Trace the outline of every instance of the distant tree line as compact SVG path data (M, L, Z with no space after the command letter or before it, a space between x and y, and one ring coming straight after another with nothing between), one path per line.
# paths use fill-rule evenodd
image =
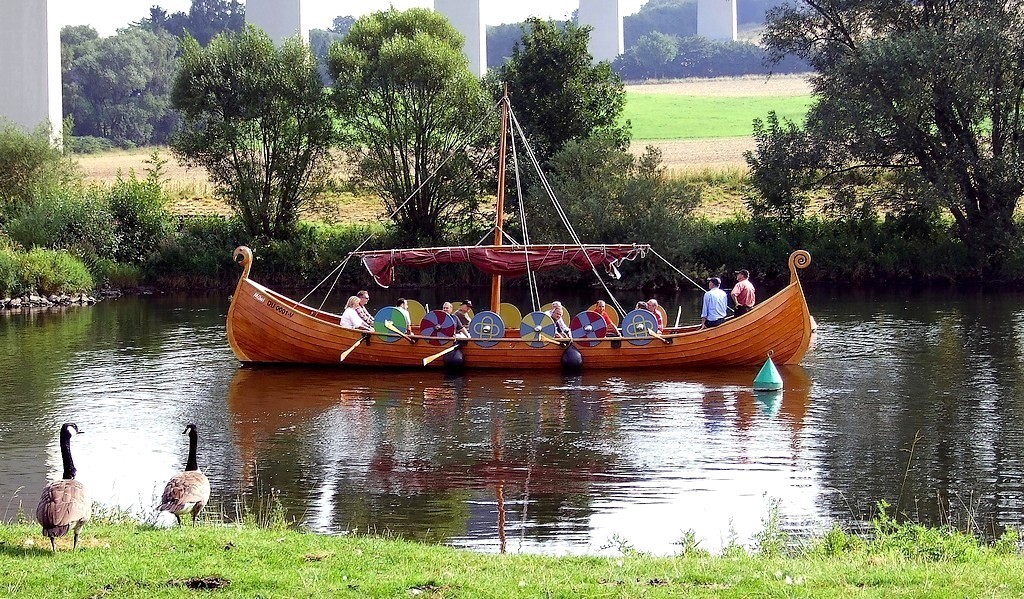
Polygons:
M637 13L624 17L623 24L625 52L612 64L619 75L628 80L659 78L712 77L778 73L805 72L810 69L806 62L794 55L771 64L766 52L759 44L743 41L715 41L697 36L696 0L648 0ZM523 23L514 23L487 27L487 62L489 69L499 68L511 57L512 47L521 39ZM780 0L739 0L737 7L737 20L740 31L758 29L763 26L766 14Z
M170 87L181 57L181 43L189 35L204 47L221 32L240 32L245 24L244 5L237 0L193 0L189 11L170 13L159 6L152 6L148 17L119 30L115 35L102 39L91 26L66 26L61 33L64 106L71 148L78 151L167 143L180 118L170 107ZM624 79L706 77L763 73L767 71L765 56L760 46L743 42L715 42L696 37L696 5L694 0L649 0L638 13L624 18L625 53L612 66ZM310 44L325 85L334 84L326 62L331 45L343 39L357 20L351 16L336 16L330 28L310 30ZM498 69L512 56L513 47L523 39L524 22L488 27L488 67ZM740 27L757 27L777 0L742 0L738 7ZM804 62L797 58L788 58L774 65L774 73L807 70Z
M695 77L719 77L807 72L809 68L806 62L797 57L788 56L771 65L767 51L759 45L741 41L719 41L697 36L679 37L654 31L640 37L637 43L614 61L615 70L626 80L671 79Z
M169 13L158 6L152 6L149 17L120 30L114 35L102 39L91 26L67 26L61 30L61 44L64 112L70 134L67 138L73 150L86 151L100 149L166 143L180 120L171 105L171 87L180 62L182 40L189 35L204 46L224 31L239 32L245 25L244 6L236 0L193 0L189 12Z

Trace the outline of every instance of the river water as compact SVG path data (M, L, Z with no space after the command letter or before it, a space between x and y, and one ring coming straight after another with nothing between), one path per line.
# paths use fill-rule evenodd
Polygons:
M729 543L751 544L774 505L787 532L807 536L836 522L861 528L883 498L915 521L975 528L988 535L1024 522L1024 434L1022 295L1006 293L838 293L808 291L808 300L819 326L815 345L801 366L781 368L785 391L765 397L750 390L757 370L551 373L362 372L304 368L240 368L225 339L226 297L123 298L92 307L0 315L0 520L33 513L41 486L61 471L56 435L60 422L75 421L85 432L72 440L76 466L94 501L143 513L154 504L167 478L182 468L187 447L183 424L197 422L201 436L199 462L215 488L211 509L232 516L239 503L275 495L295 521L315 531L384 533L489 551L604 554L629 548L671 555L688 533L712 551ZM690 293L663 300L672 316L681 303L685 322L694 320L700 295ZM374 292L372 303L380 306L394 294Z

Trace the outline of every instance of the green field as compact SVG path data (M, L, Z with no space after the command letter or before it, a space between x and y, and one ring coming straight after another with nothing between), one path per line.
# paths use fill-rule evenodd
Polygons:
M628 93L623 117L632 122L632 137L636 140L702 139L750 136L752 132L752 121L756 118L765 118L769 111L774 110L778 115L801 123L812 100L811 96L747 97L718 97Z

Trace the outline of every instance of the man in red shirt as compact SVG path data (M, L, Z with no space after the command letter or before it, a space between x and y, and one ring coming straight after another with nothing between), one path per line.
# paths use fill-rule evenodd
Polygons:
M748 270L744 269L736 272L737 282L731 290L731 294L736 304L735 312L735 316L740 316L750 311L755 303L755 291L753 286L749 280L749 274Z
M605 300L597 300L595 307L595 311L602 317L605 322L607 330L607 335L618 335L618 331L612 321L610 316L607 311Z

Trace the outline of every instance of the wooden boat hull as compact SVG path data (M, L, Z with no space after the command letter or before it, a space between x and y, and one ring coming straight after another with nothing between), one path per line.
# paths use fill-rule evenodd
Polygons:
M444 359L428 360L455 343L459 344L465 368L514 369L561 369L564 344L552 342L536 349L526 340L510 337L487 349L467 340L446 340L445 347L431 344L416 334L389 344L377 335L340 327L338 315L313 309L249 279L253 253L242 246L233 255L243 268L227 317L227 337L236 357L244 363L285 363L392 368L445 368ZM618 338L607 338L595 347L575 345L582 356L583 369L680 368L761 365L770 353L777 364L798 364L810 346L814 327L796 271L810 264L810 255L801 249L790 256L791 282L783 290L757 305L750 313L710 329L684 328L639 346Z

